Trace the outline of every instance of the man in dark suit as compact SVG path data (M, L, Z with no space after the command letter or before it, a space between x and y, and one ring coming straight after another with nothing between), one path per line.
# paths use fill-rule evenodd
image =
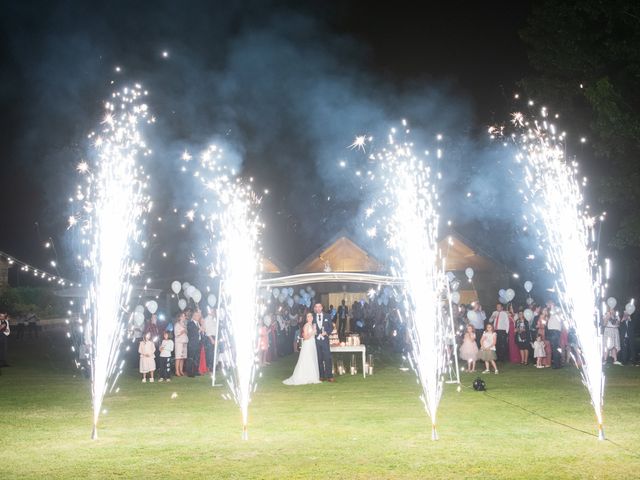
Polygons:
M630 315L625 312L619 326L619 331L621 347L620 358L623 364L633 364L636 362L635 339L635 332L633 322Z
M349 310L344 299L343 299L340 306L338 307L337 314L338 322L339 338L344 341L345 337L346 330L346 326Z
M190 318L187 323L187 333L188 337L187 352L186 372L189 377L199 376L198 368L199 364L201 340L200 333L200 326L199 322L201 317L200 309L190 313Z
M324 315L322 304L316 303L314 306L314 323L317 329L316 340L316 345L318 360L320 380L325 381L334 382L335 380L332 371L332 360L329 342L329 336L333 330L333 326L329 315Z

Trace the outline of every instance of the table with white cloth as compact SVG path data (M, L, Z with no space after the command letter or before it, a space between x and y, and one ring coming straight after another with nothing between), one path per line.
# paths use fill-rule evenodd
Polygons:
M366 367L365 369L366 361L366 345L348 346L349 345L342 346L336 345L330 347L331 353L355 353L360 352L362 356L362 369L363 377L366 378Z

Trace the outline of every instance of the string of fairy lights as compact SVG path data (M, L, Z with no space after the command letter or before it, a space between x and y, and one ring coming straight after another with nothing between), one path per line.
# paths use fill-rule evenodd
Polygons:
M34 266L2 251L0 251L0 259L6 260L9 268L14 267L19 267L20 272L31 273L34 278L45 280L50 283L54 283L61 286L68 286L70 287L81 286L81 284L69 280L59 275L52 274L40 268ZM52 261L52 266L56 267L55 262Z

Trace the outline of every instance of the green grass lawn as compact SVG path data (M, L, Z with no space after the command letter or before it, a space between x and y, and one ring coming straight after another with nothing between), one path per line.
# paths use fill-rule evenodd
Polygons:
M336 383L287 388L280 381L291 373L296 356L287 357L264 369L250 408L249 441L242 441L240 413L234 403L220 397L227 389L210 387L210 378L176 378L170 383L142 384L131 365L119 384L119 393L106 397L97 441L91 441L90 385L69 367L68 347L60 334L47 333L39 342L12 340L8 367L0 375L0 432L2 456L0 479L13 478L373 478L640 478L640 367L607 367L605 407L606 442L596 440L594 414L577 370L567 368L559 370L503 365L500 375L484 376L489 391L482 393L469 388L475 376L464 374L462 392L447 384L438 413L440 441L431 441L429 423L419 398L420 391L412 371L399 371L399 359L379 355L373 377L343 376Z

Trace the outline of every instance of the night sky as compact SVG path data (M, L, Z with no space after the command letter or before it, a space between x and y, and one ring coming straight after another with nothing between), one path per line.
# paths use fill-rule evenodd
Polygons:
M224 142L245 174L255 176L257 188L270 190L263 203L266 225L264 251L292 267L343 227L359 238L358 213L368 198L352 186L336 168L338 160L352 154L347 148L356 134L384 132L404 117L410 121L419 142L428 143L436 133L444 133L449 163L439 166L445 175L443 216L469 232L481 233L513 214L504 201L512 187L496 186L495 156L485 144L486 126L505 119L517 81L529 73L526 51L516 32L525 24L530 2L456 2L430 7L412 2L250 2L106 2L102 5L79 1L2 2L0 56L0 149L3 177L0 201L2 224L1 250L44 268L53 256L42 244L50 237L55 241L62 276L78 278L72 261L73 233L65 230L69 207L67 200L78 180L74 167L88 152L86 135L99 125L102 102L114 88L140 81L150 92L149 105L159 121L149 136L154 161L145 169L153 176L152 194L160 209L186 206L193 200L192 189L175 175L180 154L186 147L196 152L213 140ZM147 254L148 270L159 278L188 273L185 261L201 240L163 226L158 232L160 245ZM460 200L469 189L479 192L473 207ZM172 258L159 266L158 251L171 251Z

